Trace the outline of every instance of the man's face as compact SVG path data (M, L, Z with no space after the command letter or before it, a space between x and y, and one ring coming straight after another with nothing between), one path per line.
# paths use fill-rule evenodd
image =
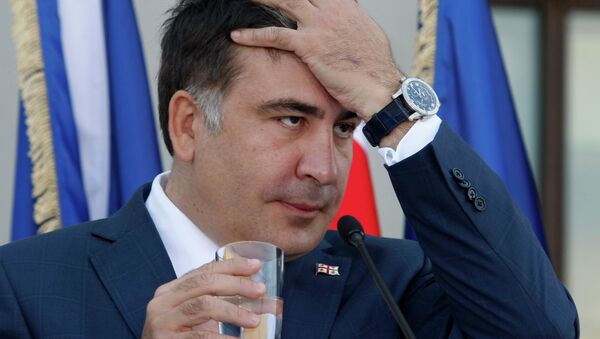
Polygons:
M276 60L262 49L240 48L237 60L242 66L242 73L232 84L222 106L222 131L212 136L197 118L193 128L200 131L193 163L193 186L196 208L201 216L200 227L209 233L218 234L219 242L258 240L273 243L285 250L288 259L310 252L320 241L339 206L344 192L352 157L352 131L359 121L354 114L345 111L324 89L304 64L291 54L283 53Z

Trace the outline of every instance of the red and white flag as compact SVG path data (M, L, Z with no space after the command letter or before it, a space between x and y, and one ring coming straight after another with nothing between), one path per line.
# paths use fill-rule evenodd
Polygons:
M380 231L374 193L366 150L370 146L362 133L362 125L354 132L353 158L346 191L339 210L329 228L333 230L337 229L337 223L340 217L347 215L352 215L362 224L366 233L371 235L380 236Z
M338 276L340 275L339 270L339 266L333 266L320 263L316 263L316 275L323 274L333 276Z

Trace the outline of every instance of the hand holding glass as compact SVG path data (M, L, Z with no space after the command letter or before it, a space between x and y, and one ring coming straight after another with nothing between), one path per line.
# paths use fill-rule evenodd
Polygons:
M283 303L282 297L283 283L283 271L284 257L283 250L271 244L257 241L244 241L226 245L218 249L216 253L216 261L222 261L239 257L259 260L262 266L259 271L250 277L253 281L265 284L266 290L264 297L259 299L249 299L239 296L231 296L221 297L225 300L245 309L260 315L260 324L255 328L243 328L227 323L219 323L219 333L246 339L277 339L281 338Z

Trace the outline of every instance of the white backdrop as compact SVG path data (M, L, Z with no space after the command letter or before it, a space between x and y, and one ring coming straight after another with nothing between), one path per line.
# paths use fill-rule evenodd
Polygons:
M0 203L0 244L8 243L10 232L16 144L17 139L18 91L15 53L10 34L12 21L9 1L0 1ZM387 33L392 43L392 48L399 66L405 71L409 71L413 56L413 43L416 30L417 0L371 0L361 2ZM134 0L146 61L148 76L151 81L152 95L155 111L157 106L156 78L159 62L160 25L165 19L165 11L174 4L174 0ZM403 233L403 217L379 156L374 151L369 154L374 182L380 222L384 236L401 237ZM163 147L161 154L164 168L169 168L171 163L170 157Z

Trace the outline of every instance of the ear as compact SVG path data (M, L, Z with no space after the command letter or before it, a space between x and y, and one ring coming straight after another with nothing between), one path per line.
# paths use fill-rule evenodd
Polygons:
M194 131L195 119L203 119L203 115L198 113L198 108L193 97L187 91L179 90L172 95L169 105L169 132L174 152L174 156L186 162L191 162L194 158L196 143L198 136L196 131ZM199 121L201 127L204 121Z

